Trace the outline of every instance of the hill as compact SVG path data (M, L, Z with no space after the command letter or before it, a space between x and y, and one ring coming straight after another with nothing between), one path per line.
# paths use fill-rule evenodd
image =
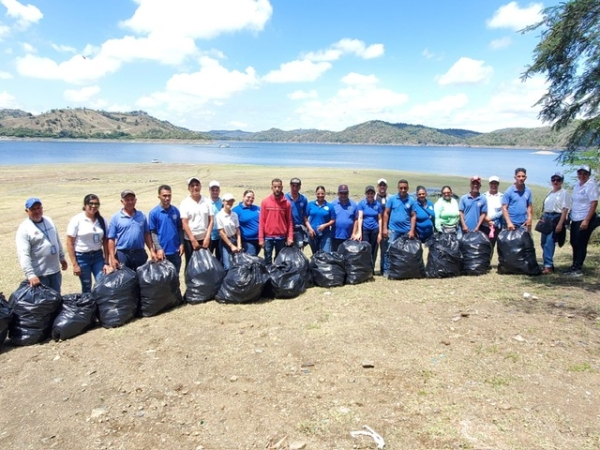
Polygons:
M76 108L78 109L55 109L39 115L35 115L18 110L0 110L0 136L46 138L105 139L178 139L207 140L206 136L200 133L176 126L166 121L162 121L153 117L142 111L134 111L126 113L119 113Z

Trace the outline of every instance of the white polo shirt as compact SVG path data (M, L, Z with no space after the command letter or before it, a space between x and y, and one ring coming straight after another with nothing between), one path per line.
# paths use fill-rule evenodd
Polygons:
M181 203L179 210L182 219L187 219L190 229L196 240L204 239L206 236L207 228L209 224L210 217L214 215L213 208L210 200L206 199L203 195L197 203L191 196L187 196ZM189 241L189 237L185 233L185 239Z
M83 211L71 219L67 227L67 235L75 239L74 244L75 252L85 253L100 250L102 247L104 236L104 231L101 226L101 225L98 219L90 220Z
M598 200L598 189L595 181L591 177L585 184L581 185L578 183L574 186L572 198L571 220L575 222L582 221L585 219L590 209L590 202Z
M237 213L232 211L231 214L227 214L223 208L216 216L216 221L218 230L222 229L225 233L227 237L231 237L236 235L236 229L239 228L239 219Z

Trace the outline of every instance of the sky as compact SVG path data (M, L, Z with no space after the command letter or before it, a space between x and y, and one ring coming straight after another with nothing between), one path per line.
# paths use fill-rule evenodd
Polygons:
M140 109L160 119L197 131L228 130L262 131L275 127L285 130L316 128L337 131L371 120L422 125L438 128L461 128L484 132L511 127L536 127L546 125L538 120L539 107L534 105L548 87L543 76L520 80L540 38L540 30L521 34L522 28L541 21L543 9L557 5L559 1L532 2L484 0L426 0L422 1L390 0L112 0L95 1L65 0L0 0L0 108L18 108L37 115L55 108L80 107L124 112Z

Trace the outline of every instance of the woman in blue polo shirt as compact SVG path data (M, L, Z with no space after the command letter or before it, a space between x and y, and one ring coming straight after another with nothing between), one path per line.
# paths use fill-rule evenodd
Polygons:
M365 188L365 198L358 203L358 232L357 239L365 242L369 242L371 246L372 268L374 270L377 257L379 244L382 238L382 222L383 208L381 204L375 200L375 189L372 185Z
M258 255L260 248L258 244L258 236L259 224L260 208L253 204L255 197L255 193L251 190L246 190L243 195L243 201L232 209L238 216L240 230L242 241L242 248L244 252L254 256Z
M427 189L423 186L417 186L416 193L417 198L416 201L417 206L416 211L416 230L419 238L423 243L432 236L434 232L435 213L433 204L427 197Z
M335 222L335 211L332 205L325 200L326 190L323 186L316 187L316 200L308 203L306 214L306 226L309 232L310 240L309 242L313 255L318 251L331 252L331 227Z

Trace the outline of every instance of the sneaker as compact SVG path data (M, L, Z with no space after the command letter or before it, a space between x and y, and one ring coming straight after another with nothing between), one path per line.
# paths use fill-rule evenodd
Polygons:
M565 269L560 271L561 274L565 275L569 274L575 270L573 269L575 268L571 267L567 269Z
M583 274L581 270L573 269L573 270L565 274L565 276L571 277L574 278L578 278L583 277Z

